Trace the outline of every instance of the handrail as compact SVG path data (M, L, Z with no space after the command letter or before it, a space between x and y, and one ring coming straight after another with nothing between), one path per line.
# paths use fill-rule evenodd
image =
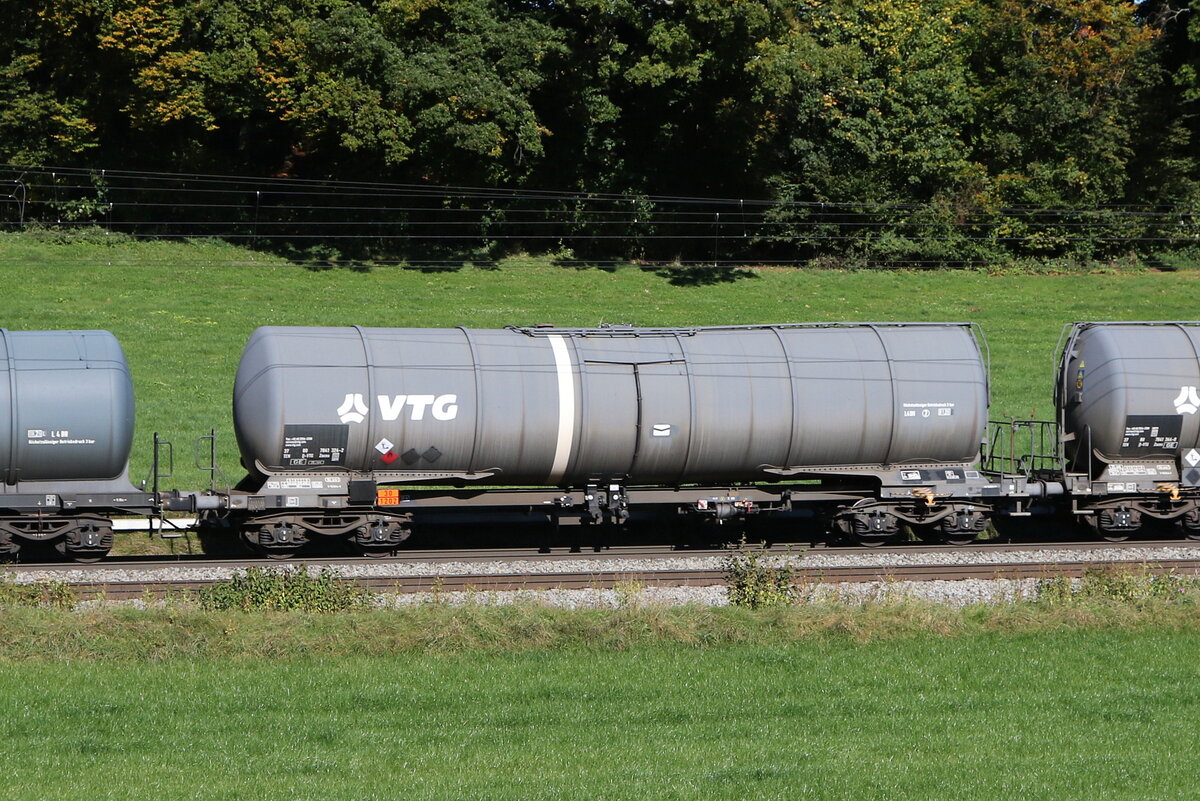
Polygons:
M989 443L984 443L987 449L981 452L982 468L988 472L1009 475L1022 475L1028 477L1040 472L1057 470L1060 462L1057 422L1044 420L1019 420L1012 419L1004 421L989 421L992 433Z

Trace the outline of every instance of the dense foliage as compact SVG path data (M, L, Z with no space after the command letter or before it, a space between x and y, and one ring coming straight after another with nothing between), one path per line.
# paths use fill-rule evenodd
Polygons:
M315 575L304 567L297 569L270 570L265 568L250 567L226 580L207 585L198 591L198 600L201 608L212 611L238 610L244 612L279 611L293 611L323 613L342 612L366 606L368 598L364 592L352 584L338 579L328 566Z
M1164 234L1118 208L1127 205L1182 213L1185 227L1199 207L1200 19L1171 0L815 0L803 4L774 0L270 0L0 0L9 31L0 49L0 160L7 163L548 189L603 193L771 199L771 234L809 253L939 256L939 249L964 256L1004 249L1019 255L1112 256ZM846 211L826 220L821 203L893 208L905 224ZM1108 211L1090 237L1072 236L1082 223L1070 210ZM1050 220L1028 210L1054 209Z

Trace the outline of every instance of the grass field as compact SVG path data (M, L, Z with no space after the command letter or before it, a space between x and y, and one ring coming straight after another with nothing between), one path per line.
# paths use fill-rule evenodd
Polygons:
M156 430L175 442L180 459L175 482L186 487L198 486L205 477L190 468L191 442L214 427L219 432L221 461L233 482L239 477L229 414L233 378L243 344L258 325L470 326L487 327L549 323L566 326L593 326L603 322L651 326L850 321L976 321L984 328L990 348L995 417L1050 417L1055 347L1064 324L1084 319L1195 319L1200 272L1103 271L1053 275L990 275L979 271L859 272L753 269L719 273L672 273L631 267L612 270L555 267L518 259L495 267L428 272L395 268L311 270L220 243L141 243L95 237L72 243L10 234L0 236L0 280L5 287L2 324L9 329L101 328L113 331L123 343L132 367L138 401L138 438L131 472L136 481L149 472L149 435Z
M1144 799L1193 798L1200 747L1196 737L1199 635L1149 631L943 638L909 637L862 646L843 636L771 647L645 647L623 652L572 651L299 659L265 662L196 660L133 665L85 662L0 665L0 737L9 755L0 782L0 799L115 799L529 799Z

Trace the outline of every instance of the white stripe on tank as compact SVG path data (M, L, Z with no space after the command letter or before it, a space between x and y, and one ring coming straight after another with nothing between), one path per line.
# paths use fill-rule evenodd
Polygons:
M572 448L575 423L575 412L576 406L574 378L570 355L564 337L560 335L548 335L555 359L559 405L558 428L554 459L548 479L548 484L557 484L562 478L568 466Z

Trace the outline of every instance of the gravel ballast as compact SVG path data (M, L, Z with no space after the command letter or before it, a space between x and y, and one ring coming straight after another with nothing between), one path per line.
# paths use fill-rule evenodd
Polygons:
M1170 547L1026 550L963 550L928 552L801 552L794 555L763 554L763 565L789 565L798 570L818 571L822 569L847 567L876 568L918 566L1015 565L1021 564L1090 562L1136 564L1200 559L1200 546L1174 546ZM721 556L680 557L498 559L491 561L403 561L402 556L384 561L347 561L326 566L336 576L350 578L362 577L389 578L517 574L524 575L571 573L585 575L604 573L634 573L664 571L721 570L727 557ZM64 566L49 566L27 569L10 574L15 583L32 583L40 580L73 583L106 583L172 581L222 581L245 571L245 566L193 565L182 563L165 567L102 567L83 569ZM325 567L298 560L290 562L263 562L258 566L270 569L307 569L315 574Z
M593 608L614 609L640 605L678 606L682 605L717 606L730 605L725 586L701 587L649 587L622 589L591 589L526 591L428 592L390 594L377 596L377 603L383 607L399 608L416 604L437 602L454 606L479 605L494 606L517 603L532 603L572 609ZM905 600L939 603L958 608L970 605L1004 603L1033 598L1036 592L1037 579L997 579L991 580L969 579L956 581L920 581L831 583L807 586L801 596L801 602L859 604L871 602L895 602Z

